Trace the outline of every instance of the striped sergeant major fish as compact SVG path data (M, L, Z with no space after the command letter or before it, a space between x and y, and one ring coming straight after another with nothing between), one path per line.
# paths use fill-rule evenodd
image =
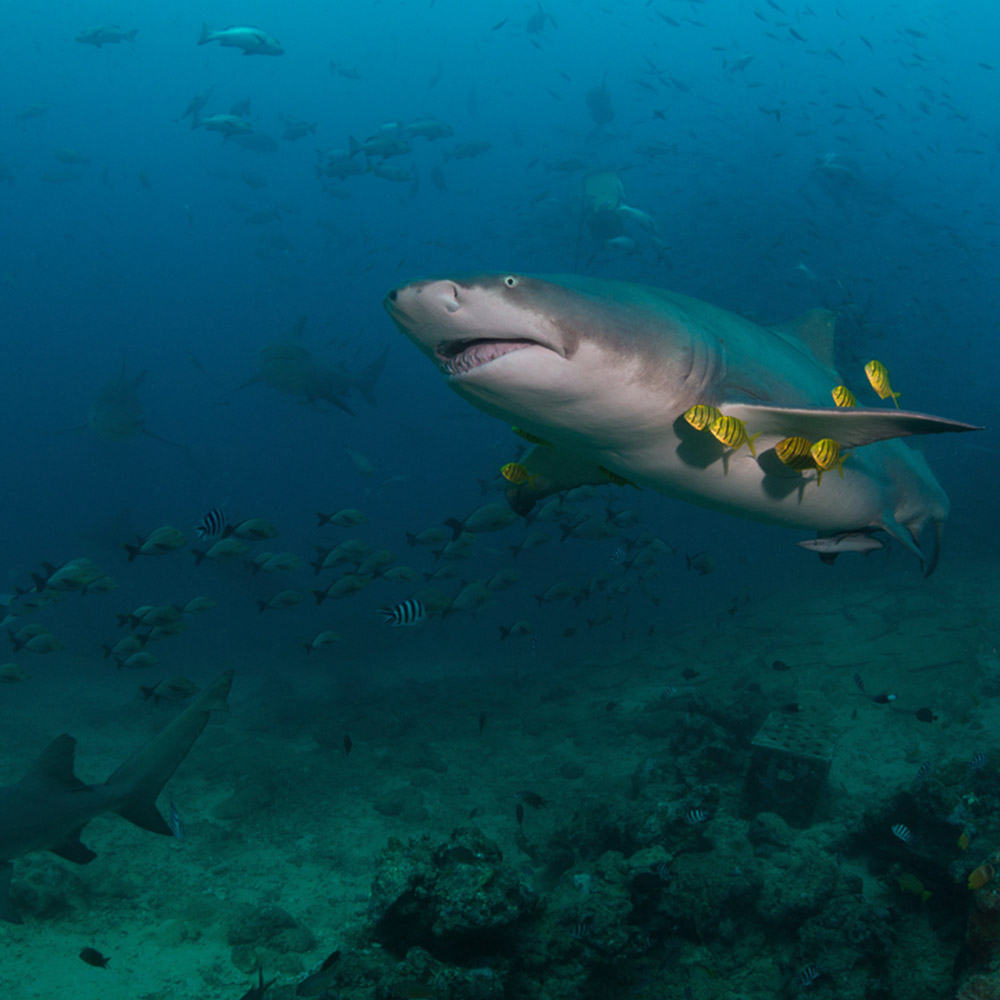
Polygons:
M386 623L393 627L409 626L416 625L426 617L426 607L418 600L411 598L401 602L393 607L382 607L378 612Z
M692 826L697 825L706 821L710 818L710 814L706 811L701 809L690 809L684 815L684 820L687 825Z
M803 990L807 989L814 984L817 979L822 975L822 968L817 964L809 964L802 969L797 978L798 985Z
M912 831L904 824L898 823L891 826L891 831L893 835L905 844L909 844L913 839Z
M216 507L209 510L195 527L195 532L199 539L216 539L222 536L229 524L228 517L222 507Z

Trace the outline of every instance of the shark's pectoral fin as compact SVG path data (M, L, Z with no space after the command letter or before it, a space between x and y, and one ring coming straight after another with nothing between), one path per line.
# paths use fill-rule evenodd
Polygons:
M597 462L578 454L545 444L533 447L521 461L530 476L526 482L508 485L505 495L511 509L522 516L527 516L537 502L554 494L585 485L607 485L609 481L608 475Z
M164 438L152 432L147 429L143 428L142 433L160 442L175 448L186 451L187 450L187 446Z
M87 864L97 857L96 853L85 846L80 840L83 825L66 837L62 842L49 848L50 851L60 857L77 864Z
M312 397L306 401L309 404L313 404L317 405L323 402L327 403L331 406L341 410L352 416L356 416L355 412L340 396L327 395Z
M21 924L23 920L11 901L9 893L11 879L13 874L13 865L8 862L0 863L0 919L10 923Z
M233 393L237 392L251 385L259 383L263 381L263 376L259 373L239 385L230 392Z
M800 436L812 441L830 438L838 442L842 449L858 447L878 441L915 435L982 430L978 426L915 412L862 408L801 408L745 403L721 403L720 408L724 414L743 421L749 433L760 433L766 437L787 437Z

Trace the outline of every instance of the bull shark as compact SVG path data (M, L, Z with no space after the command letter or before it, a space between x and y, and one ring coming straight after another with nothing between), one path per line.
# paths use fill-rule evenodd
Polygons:
M147 374L146 369L131 377L126 374L126 361L123 357L120 373L102 388L95 398L89 412L87 427L103 437L114 440L123 440L141 433L173 447L183 447L146 429L144 409L137 390Z
M355 376L316 360L301 342L307 317L300 317L288 339L267 345L261 350L258 372L238 387L236 391L253 384L262 383L278 391L302 398L310 403L325 402L350 414L355 415L347 401L352 391L357 390L372 406L376 404L374 390L387 358L387 349Z
M113 811L141 828L169 836L172 830L155 805L159 792L183 760L206 725L213 710L224 709L234 673L230 671L219 676L195 698L185 710L111 774L102 785L86 785L74 775L75 739L66 733L53 740L18 783L0 788L0 919L17 924L23 922L8 894L13 871L12 861L34 851L47 850L75 863L86 864L97 856L79 840L82 830L94 817Z
M915 412L831 406L831 389L844 381L833 366L833 313L817 309L782 327L766 327L694 298L646 286L574 276L486 275L424 280L391 289L383 303L394 321L438 368L451 388L470 403L542 440L522 461L534 480L507 488L508 503L524 515L543 497L583 484L607 484L615 476L695 504L768 523L816 531L821 537L881 529L921 559L926 576L935 568L950 502L921 454L898 440L909 435L971 431L976 426ZM839 475L793 470L778 460L774 445L788 436L836 440L851 455ZM744 422L748 433L756 436L756 457L748 449L734 450L688 424L682 415L695 404L709 404Z

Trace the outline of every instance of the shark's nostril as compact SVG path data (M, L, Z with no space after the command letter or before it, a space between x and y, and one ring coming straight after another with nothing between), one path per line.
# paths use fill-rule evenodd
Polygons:
M450 291L450 296L446 297L445 302L445 308L452 313L456 312L460 307L460 303L458 299L458 291L457 286L452 285Z

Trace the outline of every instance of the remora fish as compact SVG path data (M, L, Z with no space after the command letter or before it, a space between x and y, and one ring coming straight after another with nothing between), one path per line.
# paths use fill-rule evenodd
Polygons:
M539 277L511 274L486 274L455 279L430 279L392 289L383 303L397 324L442 371L453 389L479 409L545 438L554 448L537 448L522 461L548 481L544 490L527 491L513 484L507 491L510 505L524 514L543 496L580 485L606 483L601 467L663 493L718 510L774 524L810 529L826 535L880 527L920 558L928 575L937 563L941 529L949 509L948 499L921 455L896 439L907 435L975 430L973 425L912 412L829 407L829 386L844 382L832 365L832 314L817 310L782 328L767 328L695 299L654 288L571 276ZM813 477L783 465L773 448L789 436L837 440L844 449L855 449L845 474L817 489ZM727 456L725 445L689 426L682 414L698 403L716 406L758 435L756 459L746 450ZM921 537L928 525L934 529L927 548Z
M843 532L833 535L799 541L798 545L810 551L816 552L823 562L832 564L838 555L845 552L856 552L865 554L884 548L884 544L868 530Z
M225 708L233 675L231 671L219 676L179 715L156 736L121 765L103 784L88 786L75 776L73 766L76 741L67 734L60 735L46 748L22 780L16 784L0 788L0 919L15 923L22 922L8 895L13 869L12 861L34 851L46 850L79 864L87 864L97 856L79 841L82 830L95 817L113 811L134 824L155 833L172 836L171 828L155 806L156 798L205 727L213 710Z

